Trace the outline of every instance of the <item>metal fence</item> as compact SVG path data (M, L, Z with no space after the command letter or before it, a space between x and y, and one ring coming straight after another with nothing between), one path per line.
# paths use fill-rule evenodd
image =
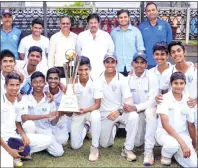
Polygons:
M50 37L55 33L59 31L59 17L65 14L64 13L54 8L45 7L43 8L38 8L33 7L29 8L19 8L15 7L17 8L12 8L13 12L15 26L22 30L24 36L30 34L31 34L31 23L33 19L39 18L44 20L44 34ZM198 33L198 13L197 9L179 8L159 8L159 17L169 22L171 25L175 39L184 39L187 37L191 39L197 39ZM86 10L90 13L94 12L98 13L101 19L101 29L109 32L118 25L116 18L117 11L121 9L108 7L104 8L71 8L69 7L62 10L72 10L77 11L82 10ZM142 11L141 13L141 8L126 8L130 11L131 25L137 26L142 22L141 18L147 19L144 12L144 17L141 17ZM78 31L78 29L82 30L86 29L86 17L80 16L72 16L72 30ZM188 10L190 10L189 15L191 16L188 16ZM189 31L185 29L189 27ZM186 32L188 33L186 36Z

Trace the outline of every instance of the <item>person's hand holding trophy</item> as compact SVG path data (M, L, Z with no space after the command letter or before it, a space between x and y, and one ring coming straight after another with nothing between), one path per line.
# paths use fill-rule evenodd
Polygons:
M65 94L62 97L58 111L69 113L67 112L79 112L77 97L76 96L73 89L73 85L76 78L78 69L80 62L80 56L77 56L77 55L75 51L76 50L71 49L67 50L65 54L66 60L68 60L69 61L63 64L63 65L66 81L66 85L67 89Z

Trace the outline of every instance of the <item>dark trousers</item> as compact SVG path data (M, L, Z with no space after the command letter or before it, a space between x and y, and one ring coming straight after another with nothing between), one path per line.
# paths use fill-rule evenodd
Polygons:
M127 77L129 72L127 70L125 65L124 70L125 71L119 73L123 74L126 78Z

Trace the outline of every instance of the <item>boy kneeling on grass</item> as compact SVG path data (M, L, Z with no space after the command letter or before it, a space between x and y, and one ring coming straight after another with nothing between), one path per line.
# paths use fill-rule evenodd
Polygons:
M161 162L164 165L171 165L171 159L173 155L176 160L181 166L186 167L197 167L197 157L195 149L197 145L196 138L196 131L194 123L195 122L194 113L191 112L191 110L187 104L188 98L183 90L186 86L186 78L184 74L180 72L175 72L170 76L171 89L169 92L163 95L163 101L159 104L157 108L157 112L159 115L158 122L158 126L156 134L156 139L159 144L163 146L162 147L161 155L162 153Z

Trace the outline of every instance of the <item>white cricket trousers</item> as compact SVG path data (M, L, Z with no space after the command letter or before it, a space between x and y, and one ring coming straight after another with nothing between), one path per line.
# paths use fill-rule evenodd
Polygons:
M191 152L191 154L190 158L185 158L183 157L183 153L181 149L180 145L176 139L171 136L167 133L157 133L156 135L156 139L158 143L162 146L161 154L165 157L169 158L173 158L171 157L174 156L176 160L181 166L186 167L197 167L197 155L192 145L192 141L188 133L180 133L179 136L185 141L186 145L190 148Z
M0 164L2 168L13 168L14 167L13 162L13 158L1 145L1 164Z
M36 127L34 122L32 121L27 121L22 125L25 132L27 133L31 132L36 134L47 135L51 138L51 143L46 150L52 155L56 157L61 156L62 156L64 152L63 147L61 143L63 143L67 142L68 138L68 133L66 127L62 129L59 128L55 126L54 128L52 127L53 128L44 129ZM40 137L38 135L39 139L40 141ZM61 136L62 135L64 136Z
M145 142L144 149L145 147L145 151L150 151L152 152L156 142L155 137L157 126L156 109L156 107L152 107L154 108L148 108L144 111L137 114L139 114L139 124L137 134L135 140L135 146L138 147L142 146Z
M85 131L84 125L86 121L89 121L91 123L91 127L92 139L92 146L97 147L99 147L99 140L101 129L101 121L100 112L99 110L95 110L91 112L90 112L80 115L78 115L74 113L72 117L71 130L71 147L74 149L78 149L83 145L83 141L85 137L84 134L86 130Z
M115 136L113 134L112 130L115 124L115 123L119 122L125 125L126 134L126 138L125 143L124 145L127 150L133 150L135 141L135 138L137 133L139 121L139 116L137 112L125 112L121 115L115 120L114 121L110 120L107 118L107 114L111 114L108 112L101 112L101 128L100 141L100 145L104 148L106 148L114 144L114 140Z

